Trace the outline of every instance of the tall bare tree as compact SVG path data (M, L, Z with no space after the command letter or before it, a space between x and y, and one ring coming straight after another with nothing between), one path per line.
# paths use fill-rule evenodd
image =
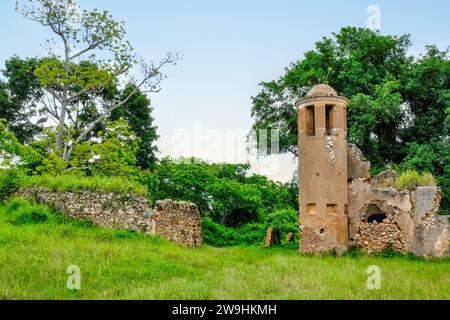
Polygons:
M89 10L80 10L75 0L29 0L24 4L16 3L16 10L26 18L36 22L49 29L56 36L46 42L51 58L45 60L35 71L41 84L52 98L44 102L44 110L57 121L57 129L55 149L65 162L70 159L74 147L83 141L94 129L100 123L116 109L124 105L138 92L147 93L155 93L160 91L160 83L165 77L161 69L166 65L171 64L175 65L180 59L180 54L168 53L166 57L158 63L139 61L129 41L127 40L123 22L117 22L108 11ZM78 115L88 99L101 106L100 111L95 119L80 130L73 130L79 126ZM104 99L102 92L113 85L117 86L124 83L132 84L135 89L120 99Z

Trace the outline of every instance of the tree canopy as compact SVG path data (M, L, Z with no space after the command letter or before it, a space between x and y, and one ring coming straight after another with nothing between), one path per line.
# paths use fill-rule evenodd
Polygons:
M449 129L444 120L449 114L449 99L450 64L448 51L440 51L434 46L429 46L425 55L418 59L408 56L407 52L411 44L409 35L397 36L382 35L370 30L351 27L345 27L339 32L316 43L316 49L305 53L304 58L290 65L283 76L276 80L261 83L262 91L253 98L252 113L255 120L253 129L279 129L281 133L281 151L297 154L297 117L293 102L297 99L304 96L314 84L327 83L351 100L348 119L349 139L360 147L375 166L382 166L387 162L399 162L406 156L408 144L414 141L428 142L434 138L441 139L449 135Z
M174 64L179 60L179 55L170 53L158 63L148 63L138 59L130 43L126 38L124 23L116 21L108 11L91 10L77 10L78 6L75 0L32 0L23 5L18 4L17 9L23 16L49 29L56 38L48 41L49 57L43 58L34 71L42 90L51 98L40 101L43 106L42 111L57 123L55 146L56 153L65 161L69 161L75 147L82 142L116 109L125 105L136 93L154 93L159 91L161 82L165 77L161 71L165 65ZM120 99L109 99L108 93L112 87L117 87L126 79L133 90L121 91ZM93 103L97 106L96 110L92 110ZM89 116L83 118L87 110ZM59 47L52 43L59 43Z
M441 51L435 46L427 46L425 55L417 58L407 55L411 44L409 35L396 36L386 35L367 29L351 27L343 27L340 31L317 42L314 50L306 52L303 58L291 64L279 79L261 83L261 92L253 98L252 113L254 120L253 129L278 129L280 133L280 151L297 155L297 113L293 105L295 100L305 96L312 86L321 83L327 83L349 99L348 124L349 141L355 143L372 163L374 173L389 166L404 169L409 165L411 169L429 170L437 176L446 193L443 207L450 208L448 161L443 153L450 149L449 139L450 131L450 56L448 50ZM417 161L418 150L424 151L428 160Z
M34 73L40 62L37 58L23 60L15 56L5 62L5 67L3 74L6 80L5 82L0 81L0 111L1 117L7 120L11 131L13 132L20 142L25 143L31 141L34 135L40 131L42 125L45 121L45 117L43 117L38 103L43 97L44 93L38 79Z
M120 119L126 119L134 132L140 139L140 141L136 156L137 160L137 165L144 169L148 169L155 165L157 148L155 143L158 138L156 126L154 124L154 119L152 116L152 110L151 103L147 96L138 90L138 92L122 106L112 111L110 118L112 121L116 121ZM121 95L123 99L135 89L133 84L126 86Z

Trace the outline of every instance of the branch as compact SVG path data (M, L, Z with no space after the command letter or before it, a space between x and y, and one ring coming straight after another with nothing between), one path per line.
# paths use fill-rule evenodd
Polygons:
M98 88L99 89L88 88L84 89L81 91L72 96L67 99L68 104L70 104L85 94L90 93L88 92L98 93L102 92L105 89L106 85L103 85Z
M72 96L67 99L68 103L69 104L76 100L85 94L90 93L88 92L100 94L106 87L112 83L114 79L125 73L129 70L131 66L129 65L119 70L114 74L111 76L107 83L104 84L95 89L96 88L86 88Z
M19 114L23 121L24 120L28 125L32 126L35 126L35 124L33 124L30 120L27 115L22 112L17 113Z
M170 52L166 58L161 61L157 66L151 64L150 67L143 65L145 69L144 73L145 75L143 79L140 83L136 84L134 90L124 99L120 102L106 109L104 113L95 120L89 127L84 130L72 144L66 154L67 158L70 158L71 152L75 146L79 144L98 124L111 114L111 112L122 106L128 102L135 94L139 92L142 87L152 79L155 78L155 83L151 84L149 89L145 90L145 92L160 92L159 85L163 78L161 71L162 67L168 64L175 64L181 58L177 53L174 57Z
M70 109L68 107L67 112L67 114L70 122L71 120L72 124L76 126L76 122L73 117Z
M54 118L54 120L59 120L59 117L56 111L52 111L50 108L49 103L48 105L42 96L40 99L40 100L44 107L44 109L48 114ZM47 99L49 98L47 97L46 97Z
M143 82L141 82L141 84L134 89L127 98L123 100L119 103L109 108L98 118L82 133L80 135L75 141L76 142L72 145L76 145L80 143L97 125L107 117L109 116L111 112L128 102L131 98L133 96L137 93L139 89L143 84Z
M100 45L100 42L96 42L90 45L86 49L82 50L79 52L70 57L69 56L69 61L71 61L76 58L90 51L95 49L96 48Z

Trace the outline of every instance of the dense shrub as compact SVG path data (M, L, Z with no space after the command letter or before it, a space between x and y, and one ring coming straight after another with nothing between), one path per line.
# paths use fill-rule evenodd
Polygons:
M3 201L13 194L20 186L21 182L21 176L19 172L15 170L8 170L4 171L0 171L0 201Z
M443 196L441 206L441 213L450 214L450 141L440 141L432 140L434 141L429 141L425 144L412 143L409 147L408 155L401 164L397 166L400 173L409 170L415 170L421 172L431 172L437 181L442 190Z
M18 225L33 224L44 223L48 221L49 217L47 213L43 210L39 208L33 208L28 211L22 212L23 213L17 215L14 220L14 224Z
M241 246L261 246L264 242L266 235L267 227L272 226L267 223L251 223L235 228L231 228L215 222L209 217L202 218L202 228L204 243L216 247ZM274 226L282 232L282 246L288 248L298 248L298 244L296 242L292 243L284 243L284 237L289 232L293 232L298 240L298 223L292 221L298 221L298 216L294 210L282 210L271 216L275 219L272 220ZM287 218L282 218L282 214L287 214Z
M396 180L396 189L400 190L404 189L413 190L419 186L436 186L436 181L433 175L429 173L421 174L414 170L407 170L399 176Z
M12 224L18 226L32 224L36 224L45 223L53 219L56 219L54 212L49 208L45 206L32 203L25 200L19 199L13 199L8 202L6 207L7 221Z
M288 207L296 207L296 193L290 185L273 182L265 177L257 175L246 176L250 168L248 164L209 164L198 161L184 161L178 164L169 159L163 159L157 167L157 177L147 175L145 184L152 190L156 190L157 194L156 199L168 199L190 201L197 204L203 216L209 215L213 221L234 228L251 223L264 222L264 217L267 213Z
M450 163L447 167L446 165L446 171L445 175L437 176L438 185L441 187L443 195L441 204L440 211L443 214L450 215Z
M206 217L202 219L202 226L203 240L205 244L210 245L216 247L220 247L233 246L237 244L235 231L232 229L220 224L216 223L210 218Z
M299 216L297 211L292 209L285 209L272 212L266 216L266 222L267 226L278 229L281 233L282 237L288 233L292 232L296 235L298 235L299 229Z
M216 223L210 218L207 217L202 219L202 228L204 243L216 247L241 246L251 246L255 245L258 246L262 244L265 238L266 224L249 224L236 228L230 228L220 224Z
M414 142L409 147L408 154L401 165L404 169L403 171L410 169L411 170L416 170L422 172L435 172L435 166L437 156L433 149L432 145L425 144L421 145Z
M152 172L147 170L145 171L140 172L138 180L140 184L141 184L147 188L147 200L149 201L150 205L154 205L154 204L158 199L159 190L159 186L160 182L158 176L158 172L156 171Z
M262 245L264 241L266 235L267 225L259 223L250 223L252 224L247 224L235 229L237 241L239 245Z

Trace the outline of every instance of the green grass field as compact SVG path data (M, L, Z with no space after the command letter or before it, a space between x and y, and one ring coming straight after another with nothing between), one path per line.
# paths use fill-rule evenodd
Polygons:
M302 256L294 249L262 249L258 247L220 249L209 247L191 249L175 245L162 239L135 233L111 230L103 230L84 223L69 221L60 217L47 208L16 200L0 207L0 299L7 299L450 299L450 260L430 261L400 256L386 257L365 256L325 257ZM366 290L367 268L371 265L378 265L382 272L382 288L378 290ZM78 265L81 271L81 291L72 291L67 288L67 269L71 265Z

